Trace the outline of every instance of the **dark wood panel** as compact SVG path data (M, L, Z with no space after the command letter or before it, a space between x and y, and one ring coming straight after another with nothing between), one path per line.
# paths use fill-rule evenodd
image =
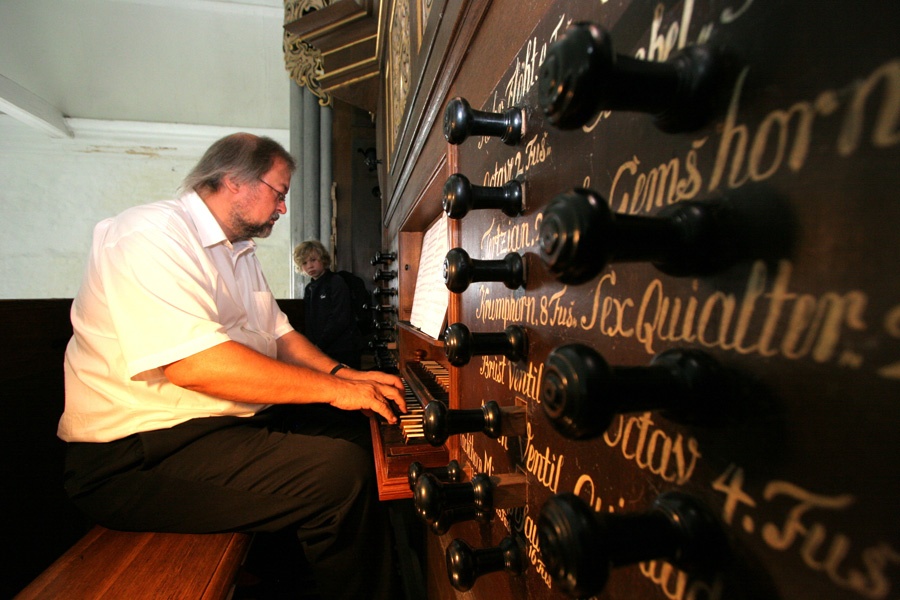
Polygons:
M525 108L527 134L513 147L493 138L473 138L447 150L439 117L414 134L409 157L383 175L393 192L386 214L388 244L400 234L396 216L436 210L414 204L428 185L436 158L454 152L453 168L478 185L500 185L515 177L525 186L526 210L517 218L494 211L473 211L459 222L454 242L476 259L499 259L509 252L523 253L528 268L525 289L509 290L501 283L477 283L451 301L472 331L498 331L512 322L526 327L530 352L523 362L480 356L456 370L455 406L472 409L489 400L528 405L528 434L520 439L492 440L479 433L459 435L459 457L469 471L527 472L529 484L521 509L495 515L492 525L457 525L447 534L487 548L512 531L528 551L524 590L515 587L520 579L499 573L480 579L467 598L561 598L559 587L548 583L534 530L540 509L552 495L573 490L599 513L645 511L661 492L677 490L698 498L715 516L728 539L733 562L711 575L688 575L659 561L614 569L601 598L889 598L897 592L900 535L890 515L900 496L900 448L896 439L900 282L892 275L900 257L896 228L900 207L891 197L900 180L897 35L900 5L871 1L843 11L812 2L568 2L518 3L496 0L480 14L462 57L457 46L434 55L459 56L451 84L431 78L436 90L422 114L438 116L450 97L464 96L475 109L493 111L515 105ZM648 114L621 111L602 113L586 127L563 132L544 119L535 82L548 45L578 20L591 20L609 30L619 54L660 60L687 44L710 43L729 59L706 123L693 131L666 134ZM687 201L726 202L739 222L723 250L747 243L746 256L714 272L673 277L646 261L602 263L585 283L565 285L556 278L540 257L539 233L548 202L576 186L594 189L615 213L651 217ZM735 388L721 399L729 407L719 419L686 423L660 411L623 413L596 439L576 441L561 437L545 415L540 392L549 353L569 342L589 346L614 366L641 367L669 349L703 350L726 370ZM400 355L418 342L400 337ZM460 597L443 589L433 597Z

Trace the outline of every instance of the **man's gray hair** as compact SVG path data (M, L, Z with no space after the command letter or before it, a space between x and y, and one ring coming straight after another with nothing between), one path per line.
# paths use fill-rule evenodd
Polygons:
M277 142L270 138L241 132L227 136L213 143L182 183L180 189L181 193L193 191L200 193L201 191L216 192L220 187L227 175L240 183L248 183L255 182L272 168L276 158L284 159L292 173L296 168L296 163L292 156Z

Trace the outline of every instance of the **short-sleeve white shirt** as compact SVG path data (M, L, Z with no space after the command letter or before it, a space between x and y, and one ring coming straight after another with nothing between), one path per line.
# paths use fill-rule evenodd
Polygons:
M251 416L268 405L228 401L176 386L166 379L161 367L232 339L274 359L277 355L276 340L293 329L284 313L279 308L264 277L252 240L230 243L210 211L196 193L189 193L177 199L135 207L97 224L84 278L72 307L71 318L74 332L64 356L66 403L58 428L58 436L65 441L106 442L139 432L171 427L194 418L222 415Z

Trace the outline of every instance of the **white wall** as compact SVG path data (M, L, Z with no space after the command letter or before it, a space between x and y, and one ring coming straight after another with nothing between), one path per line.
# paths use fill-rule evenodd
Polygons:
M2 234L0 238L0 299L29 298L72 298L77 292L94 224L133 205L173 197L181 181L211 143L225 135L241 130L270 136L289 149L288 130L263 130L72 119L67 120L75 135L73 139L53 139L0 113L0 206L2 210ZM276 298L288 298L292 266L289 227L286 219L279 222L269 238L258 240L258 255Z
M51 104L66 117L164 123L182 123L232 127L289 128L289 82L282 51L284 10L282 0L0 0L0 73Z

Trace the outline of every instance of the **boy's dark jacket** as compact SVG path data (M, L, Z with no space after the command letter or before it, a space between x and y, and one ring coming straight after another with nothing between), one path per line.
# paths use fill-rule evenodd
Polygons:
M359 335L356 325L356 317L351 302L350 290L343 279L330 270L326 270L319 278L307 284L305 290L305 315L306 337L328 355L338 361L353 366L359 363L359 354L357 343Z

